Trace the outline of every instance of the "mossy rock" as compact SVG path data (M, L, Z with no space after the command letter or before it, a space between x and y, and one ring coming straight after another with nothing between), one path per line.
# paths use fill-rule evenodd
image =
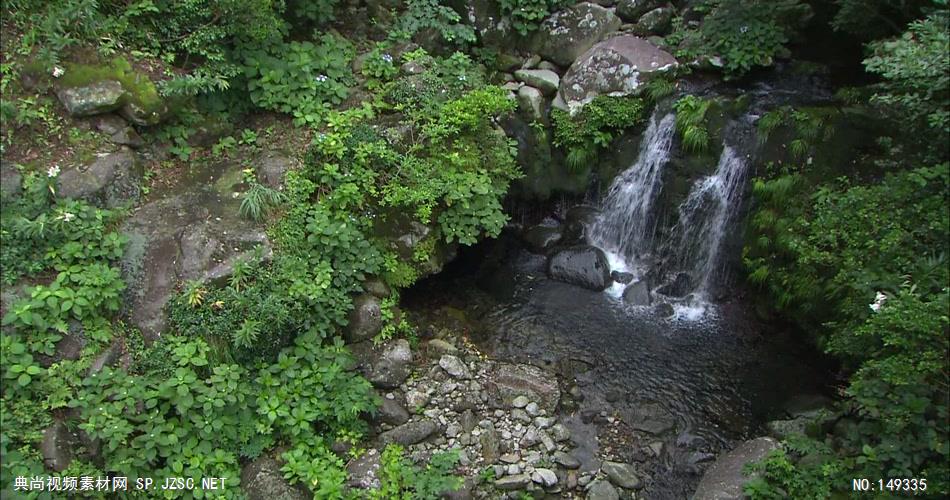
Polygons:
M168 114L168 106L148 76L135 71L126 59L118 57L107 64L93 64L71 63L65 64L65 74L56 82L61 89L73 89L92 86L106 82L118 82L124 92L119 99L117 106L123 116L131 122L139 126L156 125Z

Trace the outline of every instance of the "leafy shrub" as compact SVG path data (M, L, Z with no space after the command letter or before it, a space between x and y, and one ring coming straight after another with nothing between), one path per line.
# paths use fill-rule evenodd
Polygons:
M348 94L347 84L351 78L349 63L353 49L332 35L324 35L316 44L312 42L291 42L273 47L269 50L259 50L247 53L244 58L244 73L252 101L260 108L292 114L297 125L317 123L328 109L329 105L341 103Z
M278 206L285 199L281 192L263 185L255 182L251 186L242 196L242 200L239 209L241 215L254 221L261 221L270 210Z
M563 0L499 0L502 15L508 17L516 30L522 35L526 35L531 32L536 30L540 25L541 21L561 7L568 3Z
M444 492L457 490L461 485L462 479L451 474L458 461L458 453L454 451L434 454L424 468L413 466L403 455L404 450L400 445L392 444L386 447L381 456L379 474L381 484L380 488L369 492L369 499L438 499Z
M473 43L476 39L474 29L463 23L460 15L453 9L438 0L407 0L406 5L406 10L399 15L390 30L390 38L394 41L404 41L409 40L417 33L424 30L433 30L438 33L444 41L450 44L464 44Z
M553 142L556 146L567 149L567 164L578 171L589 163L601 149L606 148L619 132L640 124L645 120L646 104L642 98L625 97L619 98L604 96L599 96L587 105L574 117L561 110L552 110L552 119L554 131Z

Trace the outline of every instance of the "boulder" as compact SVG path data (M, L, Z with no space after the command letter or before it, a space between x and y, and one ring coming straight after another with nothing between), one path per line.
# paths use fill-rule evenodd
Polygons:
M693 290L693 285L691 276L687 273L680 272L674 277L673 281L668 283L657 289L657 292L666 296L679 298L684 297Z
M635 489L639 487L641 482L637 475L636 470L632 465L625 463L606 461L602 465L601 469L607 476L611 483L619 487L627 489Z
M579 205L571 208L565 213L564 234L565 240L575 243L583 242L587 229L595 222L600 214L600 210L594 207L585 205Z
M499 407L512 407L514 400L519 396L525 396L531 401L535 401L551 415L554 411L560 399L560 393L556 377L552 374L532 365L500 363L495 365L492 371L487 378L486 386L492 405Z
M661 6L661 0L618 0L616 8L616 13L624 22L635 23L646 13Z
M378 439L383 446L393 443L407 446L421 442L426 439L437 431L438 427L434 421L426 419L407 423L380 434Z
M662 318L669 318L675 315L675 310L671 304L664 302L656 304L653 310L656 315Z
M119 151L106 154L98 158L90 165L65 170L57 178L57 195L64 198L81 199L110 208L138 200L140 193L140 186L144 171L131 149L123 147Z
M14 167L12 163L0 161L0 194L4 198L14 199L18 197L22 188L22 177L18 170Z
M119 111L120 115L133 124L141 127L157 125L169 115L169 109L165 104L160 102L154 106L147 108L142 106L131 100L123 104Z
M603 251L598 248L588 245L578 245L554 253L548 261L547 272L550 278L597 291L604 291L611 283L609 262Z
M746 464L764 459L770 452L779 448L781 444L773 438L761 437L743 443L733 450L717 459L704 474L693 496L693 500L737 500L745 498L743 491L743 485L754 477L754 475L747 475L742 471Z
M279 465L272 457L262 456L244 466L241 472L241 487L248 500L306 500L313 497L303 487L292 485L284 478Z
M677 62L673 56L644 39L629 35L621 35L606 40L595 45L572 64L561 80L559 95L571 112L575 112L599 95L619 96L636 94L642 85L656 74L664 72L676 66Z
M386 282L378 278L375 278L364 281L363 285L365 292L378 298L383 299L390 297L391 293L391 289Z
M531 476L525 473L506 476L496 480L494 483L495 488L504 491L509 491L523 489L532 483Z
M661 7L650 11L639 18L633 30L640 36L663 35L668 33L671 27L673 17L675 13L674 9L670 7Z
M537 89L526 85L519 88L517 93L517 97L519 108L523 114L528 120L535 121L539 121L543 119L544 115L544 100L541 92Z
M557 227L537 225L525 231L523 235L523 239L528 250L533 253L540 254L545 254L556 246L562 240L562 231Z
M412 359L412 354L408 341L404 339L399 339L390 343L383 351L380 357L370 368L367 378L375 387L387 389L397 388L409 376Z
M449 354L444 354L439 361L439 366L453 378L462 379L471 379L471 374L467 366L456 356Z
M498 434L493 428L489 428L480 435L479 439L481 446L482 455L486 464L496 463L500 456L500 442Z
M118 109L122 106L125 95L125 91L121 83L116 80L104 80L87 85L60 89L56 95L72 117L85 117L110 112Z
M42 441L40 445L40 450L47 468L56 472L60 472L66 469L74 458L73 449L76 445L75 440L62 421L56 420L51 426L44 431Z
M572 470L577 469L581 466L581 462L573 456L565 452L561 451L556 451L553 456L553 459L555 463L566 469L570 469Z
M552 96L559 89L560 77L553 71L545 69L523 69L515 72L513 76L527 85L535 88L539 90L546 96Z
M611 271L611 279L616 282L622 284L628 284L633 281L634 277L633 273L617 271Z
M531 474L532 481L545 487L551 487L557 484L558 480L557 476L554 471L544 468L536 468L532 475Z
M770 436L779 440L783 440L794 435L806 435L809 425L809 419L802 417L785 420L774 420L766 423L766 427Z
M381 485L378 473L380 466L380 454L378 450L374 449L369 449L358 458L352 460L346 464L347 478L347 483L349 487L360 489L378 489Z
M601 479L593 480L588 487L586 499L589 500L619 500L620 496L615 487L606 480Z
M651 298L648 283L644 280L640 280L629 285L625 288L622 296L624 303L636 306L647 306L651 304Z
M382 398L382 403L377 412L376 421L395 426L401 425L407 422L411 416L403 405L394 399Z
M354 308L349 314L348 323L344 331L344 338L349 343L353 343L371 339L377 335L382 329L382 314L380 301L377 297L367 294L362 294L354 299Z
M583 2L553 14L542 22L533 40L535 51L548 60L563 67L570 66L578 57L611 32L616 31L621 25L620 19L610 10L590 2Z

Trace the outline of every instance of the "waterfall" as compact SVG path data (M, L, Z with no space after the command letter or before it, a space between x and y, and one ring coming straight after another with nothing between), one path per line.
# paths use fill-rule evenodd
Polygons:
M661 171L669 158L674 133L675 115L671 113L661 117L655 112L645 133L636 161L615 179L602 203L603 211L589 229L588 238L590 243L602 249L608 254L613 269L626 270L628 265L637 261L641 254L651 249L655 222L653 205L661 186Z
M695 182L687 198L678 208L679 220L673 229L668 246L672 254L675 255L673 269L688 273L694 290L701 299L706 298L720 271L720 254L725 240L741 206L747 163L732 147L725 145L714 173Z

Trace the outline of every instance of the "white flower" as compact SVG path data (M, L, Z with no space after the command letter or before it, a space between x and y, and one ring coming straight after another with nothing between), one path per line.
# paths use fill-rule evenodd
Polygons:
M54 66L52 72L52 76L55 78L59 78L65 74L65 69L59 66Z
M317 82L323 82L327 81L328 77L325 75L324 74L320 74L315 78Z
M60 172L60 169L58 165L53 165L48 169L47 174L50 178L58 176Z
M743 34L747 33L749 29L749 27L747 26L744 26L740 27L740 32Z
M63 221L68 223L69 222L76 218L75 214L68 212L64 212L61 217Z
M459 81L466 81L466 77L465 75L461 75L458 77Z
M870 309L874 312L878 312L887 300L887 296L880 291L876 293L875 299L873 303L869 304Z
M393 59L393 58L390 54L386 53L388 54L383 54L381 58L388 63L392 63Z

